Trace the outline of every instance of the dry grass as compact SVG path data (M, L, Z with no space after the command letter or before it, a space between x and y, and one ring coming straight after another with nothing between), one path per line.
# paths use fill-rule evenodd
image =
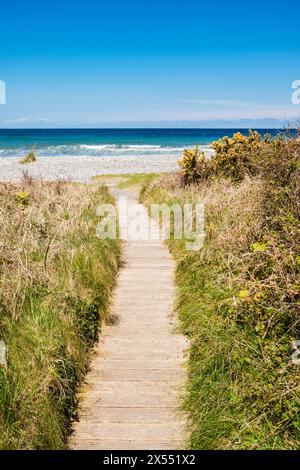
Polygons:
M32 180L25 175L24 182L19 184L0 184L0 335L7 345L8 353L8 369L0 368L0 449L57 449L65 447L71 421L76 415L76 392L78 384L86 372L89 359L89 350L98 336L99 321L105 314L110 293L114 283L119 261L119 245L113 241L99 241L95 235L96 222L95 209L97 203L109 201L109 197L105 189L63 182L47 183Z
M291 341L300 338L299 307L299 168L299 141L295 140L281 150L281 155L266 154L262 174L247 176L237 183L234 179L217 176L187 187L181 174L163 177L153 183L144 191L143 200L146 204L168 202L204 202L206 241L200 252L186 252L184 241L171 240L170 247L177 261L178 308L184 332L192 339L189 360L189 381L185 404L190 420L190 446L195 449L294 449L299 447L300 433L299 367L291 363Z

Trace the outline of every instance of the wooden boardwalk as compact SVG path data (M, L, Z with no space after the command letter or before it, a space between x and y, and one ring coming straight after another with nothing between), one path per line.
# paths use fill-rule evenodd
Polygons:
M124 244L124 266L120 273L111 309L113 324L103 327L100 341L82 395L80 419L74 426L74 433L70 441L70 447L74 449L103 449L107 450L122 449L183 449L185 444L184 419L179 410L182 388L185 378L184 358L185 338L174 331L176 322L172 316L172 310L174 299L174 262L163 242L159 240L131 240ZM124 190L114 190L114 196L129 194ZM148 216L145 208L142 208L142 216L146 224ZM131 196L129 205L136 203L136 198Z

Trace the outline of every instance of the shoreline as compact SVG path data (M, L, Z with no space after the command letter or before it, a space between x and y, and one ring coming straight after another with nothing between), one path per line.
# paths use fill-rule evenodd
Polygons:
M110 156L100 157L83 156L77 157L66 156L56 157L39 157L36 162L25 164L19 164L20 157L0 157L0 182L17 182L22 180L24 172L35 179L48 180L56 180L60 179L77 182L86 183L90 182L91 178L98 175L109 175L137 173L160 173L176 171L178 168L178 156L166 156L163 160L160 155L138 156L122 156L114 157Z

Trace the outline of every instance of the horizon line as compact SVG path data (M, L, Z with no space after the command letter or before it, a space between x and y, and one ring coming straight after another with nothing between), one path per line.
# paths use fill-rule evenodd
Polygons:
M0 127L0 131L5 130L10 131L31 130L68 130L150 130L148 131L155 130L213 130L218 129L229 130L233 130L237 129L244 130L288 130L290 129L295 130L299 127L293 127L281 126L277 127L263 126L262 127L258 126L250 126L242 127L244 126L214 127L137 127L133 126L123 127L114 127L110 126L98 127L90 127L86 126L84 127Z

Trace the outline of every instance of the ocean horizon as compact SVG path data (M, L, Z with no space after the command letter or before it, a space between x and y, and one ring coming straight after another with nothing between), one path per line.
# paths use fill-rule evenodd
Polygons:
M192 148L196 145L208 153L212 152L210 145L213 141L232 134L239 131L244 134L248 134L248 129L234 128L226 129L222 128L210 129L184 129L174 128L140 129L129 128L77 129L54 129L0 129L0 157L24 157L32 148L38 157L57 157L61 156L76 157L101 157L144 156L159 155L163 158L180 155L185 148ZM262 134L268 133L274 136L283 130L281 129L253 129Z

